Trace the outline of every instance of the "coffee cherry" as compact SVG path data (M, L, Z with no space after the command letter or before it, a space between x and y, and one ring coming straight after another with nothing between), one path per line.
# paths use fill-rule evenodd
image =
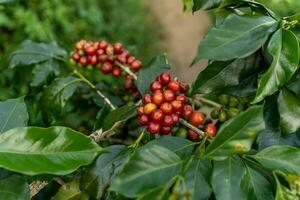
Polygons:
M212 112L210 114L213 119L217 119L219 116L219 110L217 109L216 109L212 110Z
M195 126L196 127L197 127L205 122L205 118L202 113L198 112L192 112L192 113L189 117L189 123Z
M131 69L136 70L140 70L138 69L142 68L142 62L138 60L134 60L130 65Z
M159 122L163 120L164 118L164 113L159 109L157 109L153 111L151 115L151 120L155 122Z
M103 74L108 74L112 72L113 70L113 65L111 63L107 62L105 62L102 66L101 70Z
M99 43L98 48L105 50L106 50L106 49L108 45L108 43L104 40Z
M188 119L192 113L193 111L193 110L192 106L188 105L184 105L182 113L182 117L186 119Z
M143 103L144 104L151 103L152 102L152 98L150 94L145 94L143 97L143 101L142 99Z
M164 91L164 97L165 101L170 102L174 100L175 99L175 95L173 91L168 89Z
M83 50L87 53L86 54L90 55L94 55L96 53L96 49L92 46L89 46Z
M127 59L127 61L126 61L128 65L131 65L133 62L134 61L137 59L133 56L129 56Z
M92 55L94 56L91 56L90 62L92 65L96 65L98 62L97 56L96 55Z
M159 77L159 81L164 85L166 85L170 82L171 78L170 74L165 72L163 73L162 73L157 77Z
M72 59L75 61L79 61L80 57L80 55L76 52L75 51L72 55Z
M171 90L176 93L177 92L180 90L180 83L176 81L170 81L167 86L167 88Z
M112 45L108 45L105 50L106 54L109 56L114 54L114 47Z
M129 90L133 88L134 87L134 83L132 79L125 79L124 84L124 86L125 90ZM148 102L144 102L146 103L150 103L152 101ZM151 96L150 97L151 99Z
M181 93L176 96L176 100L178 100L182 102L182 103L186 103L187 101L187 99L185 95Z
M214 137L215 136L217 132L217 129L215 125L216 124L210 123L206 125L205 124L204 132L205 130L206 134L210 136L210 137Z
M179 122L179 118L180 119L178 114L174 113L171 114L173 121L173 125L175 125Z
M227 111L228 117L230 118L235 117L239 114L239 110L236 108L229 108Z
M78 50L82 50L85 42L84 40L80 40L82 41L78 41L75 45L75 48Z
M151 84L150 89L153 93L154 92L157 90L161 90L162 88L162 86L160 82L156 81L155 81Z
M198 134L195 132L191 130L188 130L187 135L188 138L193 141L198 141L200 138L199 134Z
M147 129L150 133L155 134L159 133L161 129L161 125L158 123L150 121L147 126Z
M171 114L173 112L173 108L171 104L166 102L165 102L160 105L160 109L166 114Z
M175 100L171 102L171 104L174 110L177 111L182 111L183 107L183 103L181 101Z
M122 44L120 43L115 43L114 46L114 53L117 54L121 54L122 52Z
M227 119L227 115L225 111L221 111L219 115L219 121L221 122L225 122Z
M174 122L173 123L173 119L171 115L165 115L163 119L161 124L163 125L161 126L172 126Z
M108 55L107 57L107 61L113 64L115 60L114 56L112 55Z
M117 60L119 63L124 64L126 63L126 57L122 55L118 55Z
M151 101L157 105L161 105L164 101L165 100L164 97L163 93L159 92L155 92L153 95L152 99L153 100Z
M98 58L99 62L103 63L106 62L108 56L105 54L101 55L99 55Z
M227 95L221 94L223 95L219 95L218 98L219 103L223 105L227 105L229 103L229 99L228 95Z
M173 127L163 126L161 129L161 133L164 135L168 135L171 134L172 128Z
M86 57L81 57L79 61L80 64L84 66L87 65L88 62Z
M239 100L235 97L229 97L229 107L235 108L236 107L239 105Z
M157 107L156 104L152 103L147 103L144 107L144 113L147 115L151 114Z
M117 67L116 66L113 70L112 74L114 75L112 76L119 77L121 74L121 69Z
M105 53L103 49L98 49L96 52L96 53L99 57L99 55L104 55L104 53Z
M144 114L144 110L143 106L139 106L137 109L138 116L139 115L140 115Z
M185 93L189 91L189 85L188 84L184 82L180 82L180 92Z
M138 123L142 126L147 125L149 121L150 121L148 116L144 114L140 115L138 119Z

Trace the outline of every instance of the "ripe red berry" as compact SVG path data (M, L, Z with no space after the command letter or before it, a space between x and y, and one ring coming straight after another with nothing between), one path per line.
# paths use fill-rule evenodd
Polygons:
M106 54L109 56L114 54L114 47L110 45L108 45L105 50Z
M97 55L103 55L104 54L104 50L102 49L98 49L96 52Z
M72 55L72 59L75 61L79 61L80 57L80 55L76 52L75 51Z
M147 129L150 133L154 134L159 133L161 129L161 125L158 123L150 121L148 124Z
M128 51L126 50L124 51L123 51L122 55L127 59L130 55Z
M108 43L104 40L99 43L98 48L105 50L106 50L106 49L108 45Z
M152 99L152 102L156 104L157 105L161 105L164 101L165 100L164 97L163 93L159 92L154 92Z
M152 102L152 98L150 94L145 94L143 97L143 101L142 99L143 103L144 104L151 103Z
M171 114L173 112L173 108L171 104L166 102L165 102L160 105L160 109L166 114Z
M172 108L173 106L174 111L182 111L183 107L183 103L182 102L178 100L175 100L171 102Z
M217 129L215 125L216 124L210 123L205 126L204 130L207 134L208 135L211 137L214 137L215 136L217 132Z
M173 121L173 125L177 125L178 121L179 123L179 119L180 119L178 114L174 113L171 114Z
M112 72L113 70L113 65L111 63L107 62L105 62L102 66L101 70L103 74L108 74Z
M92 46L89 46L85 48L84 51L85 51L87 55L94 55L96 53L96 49Z
M186 103L187 99L185 95L181 93L176 96L176 100L178 100L182 102L182 103Z
M141 126L147 125L149 121L149 117L147 115L143 114L140 116L139 115L138 122Z
M161 126L172 126L174 124L173 119L171 115L165 115L163 119L161 124L163 125Z
M164 118L164 113L159 109L157 109L153 111L151 115L151 120L155 122L159 122L163 120Z
M153 93L154 92L157 90L161 90L162 88L162 86L160 82L156 81L155 81L151 84L150 89Z
M161 128L161 132L163 135L167 135L171 134L172 130L172 127L164 126Z
M122 47L123 47L121 43L115 43L114 46L114 53L119 54L123 53L122 52Z
M112 72L113 76L118 77L121 75L121 69L117 67L115 67Z
M167 86L167 88L171 90L176 93L177 92L180 90L180 83L176 81L170 81Z
M90 62L92 65L96 65L98 62L97 56L95 55L94 55L90 57Z
M193 141L198 141L200 138L199 134L198 134L195 132L191 130L188 130L187 135L188 138Z
M188 92L189 88L189 84L184 82L180 82L180 92L184 93Z
M171 77L169 73L163 72L165 73L161 73L159 77L160 82L164 85L166 85L171 81Z
M157 107L156 104L152 103L147 103L144 107L144 112L146 115L150 115Z
M136 70L137 70L141 69L142 65L142 62L139 60L134 60L130 65L131 69Z
M108 56L105 54L101 54L103 55L99 55L98 58L99 62L103 63L106 62Z
M107 57L107 61L113 64L115 60L114 56L112 55L108 55Z
M189 117L189 123L197 127L205 122L205 118L202 113L198 112L193 112Z
M127 61L127 64L131 65L133 62L134 61L137 59L133 56L130 56L128 57L126 63Z
M117 60L119 63L124 64L125 64L126 61L126 57L122 55L118 55Z
M191 105L184 105L182 112L183 113L181 113L183 118L188 119L192 113L193 111L193 109Z
M137 109L137 111L138 115L142 115L144 113L143 108L144 110L143 106L139 106Z
M88 62L86 57L81 57L79 61L80 64L84 66L84 64L85 66Z
M124 84L124 88L125 90L129 90L133 88L134 87L134 83L132 79L125 79ZM151 102L147 102L145 103L149 103Z
M175 99L175 95L173 91L168 89L164 91L164 95L165 101L170 102L174 100Z

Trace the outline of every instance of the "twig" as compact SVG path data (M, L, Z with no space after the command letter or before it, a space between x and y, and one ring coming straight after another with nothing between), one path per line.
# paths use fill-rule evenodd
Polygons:
M205 132L204 132L196 127L192 125L183 119L181 118L180 117L179 121L181 124L190 129L198 134L202 137L205 136Z
M199 100L199 101L212 106L219 108L223 107L224 106L220 104L214 101L213 101L201 96L196 96L196 99Z
M133 79L137 80L137 75L132 72L128 66L125 66L120 63L116 61L115 63L122 69L131 76L133 77Z

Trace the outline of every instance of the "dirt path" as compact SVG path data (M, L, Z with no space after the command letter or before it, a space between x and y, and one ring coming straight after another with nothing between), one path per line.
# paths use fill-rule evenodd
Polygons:
M148 4L151 11L156 17L160 19L166 35L163 42L167 52L170 63L172 64L174 73L182 80L189 82L191 82L201 69L206 66L206 62L202 62L198 65L192 68L188 68L188 67L195 55L197 47L199 42L210 26L211 22L208 16L205 12L198 12L193 15L192 14L184 15L182 12L182 4L181 0L145 0L146 4Z

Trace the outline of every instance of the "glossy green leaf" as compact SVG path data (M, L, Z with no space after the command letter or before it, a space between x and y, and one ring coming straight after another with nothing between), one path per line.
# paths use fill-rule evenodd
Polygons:
M278 109L280 116L280 122L281 128L284 134L292 133L299 129L300 129L300 97L298 97L288 90L287 89L283 89L280 93L279 97L278 98Z
M138 196L137 200L169 200L169 196L168 187L167 189L164 187L157 187L159 188L155 188L144 193Z
M144 67L139 71L137 82L137 87L140 93L140 94L144 95L145 93L149 93L150 89L149 88L150 85L156 78L160 73L170 70L170 68L169 64L168 64L165 56L164 55L160 55L155 57Z
M79 183L77 182L71 182L61 186L56 194L50 199L53 200L89 200L89 196L86 194L82 193L79 188Z
M45 61L52 59L57 60L64 60L67 54L65 50L64 50L55 43L48 43L50 44L42 43L37 43L30 41L26 40L28 41L23 42L20 48L15 51L11 54L10 63L10 67L14 67L18 65L28 65L37 63Z
M13 175L4 179L0 180L0 199L3 200L30 200L30 193L29 186L26 182L24 178L16 175Z
M33 76L32 81L30 85L34 87L40 86L43 84L47 83L48 78L54 75L58 75L59 71L59 67L58 63L53 61L54 60L49 60L47 61L42 63L38 63L34 68L32 72Z
M175 176L179 174L182 168L182 161L176 154L169 150L163 147L155 145L149 145L149 146L141 148L133 155L120 174L114 180L109 190L117 192L127 197L133 198L137 196L142 193L160 186L162 186L172 179Z
M12 129L0 135L0 167L13 171L29 175L46 174L64 175L73 172L81 166L90 164L101 150L101 148L90 138L80 133L64 127L39 128L35 127L24 127Z
M192 64L196 63L202 59L208 59L221 61L230 60L236 58L244 58L252 54L258 50L265 43L269 36L277 27L278 23L272 18L268 16L239 16L235 14L231 14L225 19L223 23L218 26L211 29L208 34L201 42L198 48L197 54Z
M275 200L294 200L299 199L299 195L296 194L296 192L293 192L289 190L289 189L282 185L280 183L277 177L275 177L276 181L276 195Z
M136 112L136 106L134 105L125 105L125 106L118 108L108 114L105 119L103 123L102 130L105 131L106 131L113 127L116 123L120 123L124 121L125 121Z
M190 141L179 137L175 137L165 136L166 137L161 137L157 139L151 141L146 145L158 145L166 148L175 153L183 159L186 159L192 152L194 148L194 146L198 143L194 143Z
M9 99L0 103L0 133L2 133L8 130L13 128L18 127L26 126L29 119L29 118L25 102L23 97L15 99Z
M222 91L223 93L225 88L229 89L241 84L250 77L256 74L261 68L263 64L261 59L261 55L258 53L243 59L238 59L230 61L224 61L226 62L218 61L214 62L207 66L207 68L200 72L192 88L192 94L200 93L205 94L217 91ZM256 82L254 87L248 84L239 90L239 93L247 88L249 95L249 89L251 94L256 91ZM253 77L256 79L256 76Z
M278 170L283 172L287 174L292 174L299 175L300 173L300 149L295 147L287 146L272 146L263 150L252 156L255 159L259 162L265 167L272 170Z
M216 200L231 200L236 199L241 200L246 199L245 193L243 192L242 187L242 182L244 178L245 174L244 164L243 163L239 157L230 157L225 160L221 161L214 161L214 167L211 182L214 194L216 198Z
M300 78L298 78L298 79L294 81L290 84L287 86L289 90L294 92L299 98L300 96Z
M264 73L259 81L256 96L253 102L254 103L260 102L267 96L274 94L279 88L287 83L296 71L298 69L299 55L299 45L297 37L289 30L279 29L271 38L268 45L268 52L272 55L273 59L272 63L268 71Z
M218 7L222 1L223 0L192 0L194 1L193 12L194 12L200 9L205 10L210 10Z
M201 156L216 159L223 159L230 155L242 153L249 151L258 133L263 130L265 126L263 118L263 106L252 106L247 110L236 117L231 119L223 124L218 132L217 136L213 140L208 146L206 150L202 154Z

